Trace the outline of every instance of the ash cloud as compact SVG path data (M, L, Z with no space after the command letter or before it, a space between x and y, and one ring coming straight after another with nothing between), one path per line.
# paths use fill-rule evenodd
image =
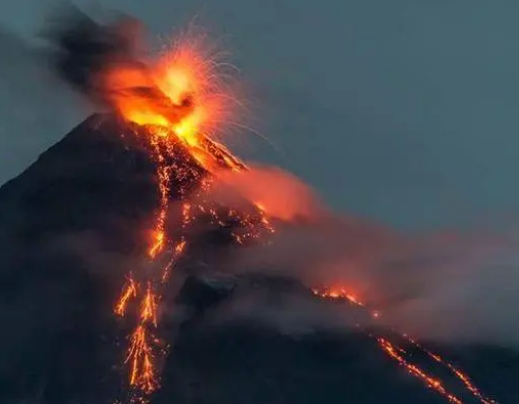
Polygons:
M225 187L233 189L235 195L256 200L270 200L267 212L279 206L283 215L273 215L279 219L298 218L305 220L286 222L280 226L271 245L250 248L236 252L232 270L238 273L258 270L275 273L283 272L295 277L310 287L341 285L355 293L359 299L382 312L377 324L409 333L419 338L454 343L484 343L519 347L519 280L517 242L511 236L499 235L484 231L465 233L451 231L432 234L412 234L398 233L382 226L342 216L326 208L309 188L295 177L278 169L255 167L250 174L243 176L230 174L223 182ZM212 197L221 198L228 204L231 192L214 192ZM306 316L309 321L315 316Z
M96 21L77 7L68 3L46 22L41 36L48 41L47 56L51 67L58 77L92 101L103 104L102 96L103 90L100 75L111 66L130 66L145 73L147 67L138 60L138 44L143 28L138 20L127 16L121 17L104 25Z

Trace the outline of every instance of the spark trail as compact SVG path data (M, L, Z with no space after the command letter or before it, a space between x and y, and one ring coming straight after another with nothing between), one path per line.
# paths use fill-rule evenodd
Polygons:
M438 378L424 371L418 364L411 362L405 357L409 355L407 351L397 344L391 341L386 337L376 336L375 339L382 351L406 370L410 374L420 380L429 388L435 391L441 395L448 401L453 404L463 404L464 401L448 390L442 381ZM457 379L462 383L469 393L483 404L499 404L494 400L486 397L482 393L472 381L469 376L444 359L438 354L431 351L425 348L415 340L404 333L400 334L403 339L420 351L424 353L435 362L448 368ZM314 294L323 298L327 299L347 301L361 308L369 310L371 317L375 320L380 317L380 312L376 310L370 310L352 293L343 287L333 287L321 289L313 289Z

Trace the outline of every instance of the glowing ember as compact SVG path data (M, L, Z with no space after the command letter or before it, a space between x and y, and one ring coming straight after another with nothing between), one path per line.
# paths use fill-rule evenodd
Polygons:
M349 292L343 287L332 287L325 289L321 290L317 289L313 289L313 293L324 298L337 299L343 300L346 299L352 303L358 306L364 307L364 305L357 299L355 295Z

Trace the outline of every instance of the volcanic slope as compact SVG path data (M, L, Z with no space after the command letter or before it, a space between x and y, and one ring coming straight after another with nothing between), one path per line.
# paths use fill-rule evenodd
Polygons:
M3 326L0 336L0 403L90 404L111 403L125 395L125 368L123 364L128 335L132 327L114 316L113 307L129 270L140 260L152 217L159 203L155 165L142 138L113 116L95 114L47 151L26 171L0 188L0 319ZM293 280L259 275L236 276L222 275L226 255L214 252L234 248L232 238L227 237L232 226L223 225L216 234L212 226L177 270L182 274L178 285L170 284L171 296L166 296L162 316L171 320L161 322L160 337L171 347L164 363L160 388L150 399L153 404L180 403L320 403L332 400L351 403L445 403L446 399L414 377L381 350L375 338L362 330L332 331L326 327L281 327L280 320L290 323L293 311L307 304L319 309L342 305L345 315L358 316L358 308L349 302L321 298ZM503 349L484 347L435 347L469 373L483 391L501 403L514 404L519 393L515 380L519 370L517 354ZM172 202L179 199L179 190L191 189L207 172L179 146L174 163L184 175L173 178L169 197ZM479 403L450 370L433 363L420 351L411 359L438 378L466 403ZM265 315L269 311L287 315L274 323ZM395 335L386 336L407 350L413 349ZM249 312L236 315L236 306L250 307ZM196 268L201 262L205 270L202 276Z

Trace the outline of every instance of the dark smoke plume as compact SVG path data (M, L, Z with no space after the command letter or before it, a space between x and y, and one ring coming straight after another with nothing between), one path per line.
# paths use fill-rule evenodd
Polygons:
M173 120L181 113L192 107L192 99L187 94L179 106L173 103L155 84L150 67L143 57L139 44L145 28L138 20L127 15L122 16L107 24L99 23L73 5L67 5L48 22L42 36L47 39L52 46L49 55L52 68L60 78L97 105L104 107L114 107L114 99L126 96L143 100L162 115Z
M61 9L47 24L42 35L55 47L49 55L53 66L60 77L72 86L86 95L91 96L96 92L96 78L105 70L108 65L118 64L133 65L138 69L146 70L146 66L137 59L137 41L140 25L138 21L129 17L125 17L108 25L102 25L91 18L73 5L69 4L66 8Z

